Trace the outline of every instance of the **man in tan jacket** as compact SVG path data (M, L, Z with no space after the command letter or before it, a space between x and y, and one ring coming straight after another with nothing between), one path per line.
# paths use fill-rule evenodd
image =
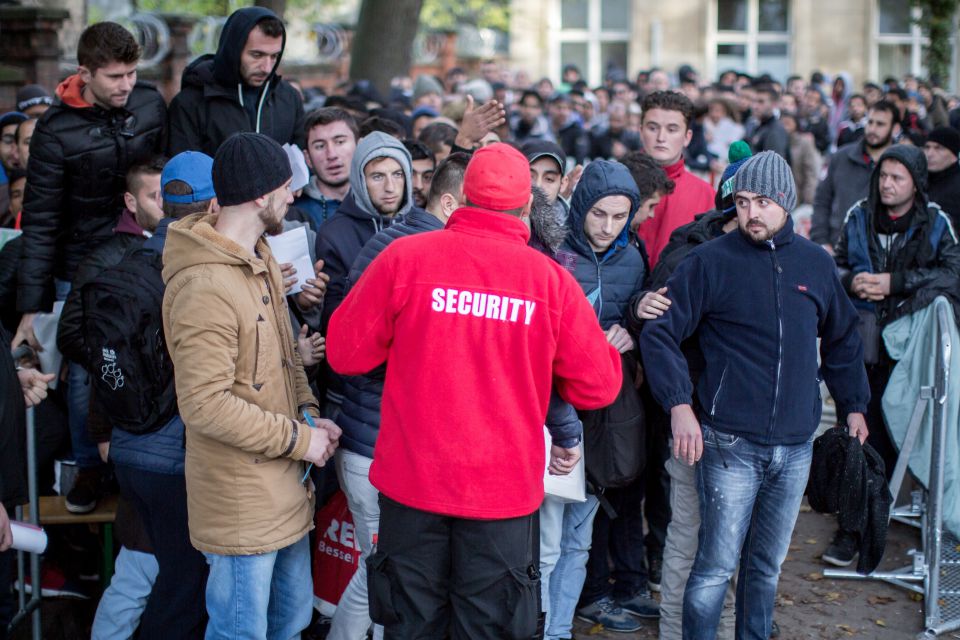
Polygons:
M210 568L205 597L210 618L206 638L296 638L311 620L312 594L307 532L312 527L314 498L311 484L302 484L307 461L321 466L332 455L341 431L332 422L319 419L318 405L308 386L289 321L280 269L263 236L279 232L292 195L290 165L280 145L265 136L240 132L227 139L218 150L213 167L214 186L221 209L218 214L196 214L171 225L164 253L164 327L175 370L179 409L186 427L186 475L191 543L205 555ZM318 427L309 427L302 415L309 411Z

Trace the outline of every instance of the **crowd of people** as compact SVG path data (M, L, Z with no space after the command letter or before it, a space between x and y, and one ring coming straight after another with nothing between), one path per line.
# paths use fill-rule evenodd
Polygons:
M848 75L777 78L727 71L708 83L691 68L610 73L602 86L590 87L571 64L555 86L486 60L474 79L458 67L439 77L397 78L387 96L365 81L345 83L329 94L280 76L286 27L270 10L252 6L231 14L215 52L191 62L170 105L136 74L141 51L131 33L111 21L90 25L79 38L76 71L54 90L26 85L0 120L0 226L23 231L0 248L2 458L0 469L0 637L12 613L9 511L25 502L23 410L35 406L41 489L52 493L55 457L70 458L78 472L63 494L70 513L89 513L112 486L119 490L117 573L99 601L91 635L101 638L295 638L311 624L314 514L338 487L347 497L361 560L330 621L329 638L525 638L571 639L574 617L626 633L658 617L661 639L765 638L775 636L774 603L779 574L807 484L826 383L849 441L876 449L890 475L897 455L879 404L895 363L880 336L884 327L944 296L960 304L960 144L958 100L914 76L855 86ZM312 272L276 261L272 236L303 229ZM846 567L864 550L864 534L840 526L823 561ZM583 501L544 492L544 477L583 472ZM58 313L56 340L42 341L37 322ZM39 355L59 350L64 364L44 371Z

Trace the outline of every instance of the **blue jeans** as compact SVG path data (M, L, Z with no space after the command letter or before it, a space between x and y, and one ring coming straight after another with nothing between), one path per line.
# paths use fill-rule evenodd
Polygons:
M103 465L97 446L90 438L86 430L86 425L90 401L90 386L88 373L80 364L68 361L67 393L68 419L73 455L79 468L95 468ZM71 282L57 279L55 283L56 301L65 300L71 289Z
M588 494L586 503L566 503L547 495L540 509L540 562L542 605L546 614L546 640L571 637L573 618L587 571L586 567L593 533L593 522L598 510L598 501L596 496Z
M703 424L704 453L697 469L697 486L700 502L701 523L698 549L685 591L683 606L683 640L711 640L715 639L727 584L740 562L736 603L736 638L747 640L767 640L771 629L774 603L781 564L786 557L808 476L812 455L812 440L799 445L766 446L753 443L743 438L719 432Z
M91 632L91 640L106 640L120 638L131 638L140 624L142 614L147 605L158 571L158 564L154 555L122 547L115 561L115 572L108 587L104 592L97 608Z
M268 553L243 556L229 556L204 553L210 568L206 591L206 603L209 619L205 638L209 640L284 640L299 639L301 632L309 626L312 616L313 595L308 536L304 536L301 540L287 547Z

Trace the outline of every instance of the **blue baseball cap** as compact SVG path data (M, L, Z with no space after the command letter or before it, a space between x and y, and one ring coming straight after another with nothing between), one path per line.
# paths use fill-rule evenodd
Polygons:
M186 204L210 200L216 196L212 180L213 159L204 153L193 151L185 151L175 156L165 165L161 175L161 189L163 199L171 203ZM166 194L165 188L168 183L175 180L183 181L190 186L193 192L187 195Z

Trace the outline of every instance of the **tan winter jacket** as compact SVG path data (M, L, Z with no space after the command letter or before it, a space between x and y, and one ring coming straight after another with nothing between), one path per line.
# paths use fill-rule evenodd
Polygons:
M248 555L273 551L297 542L312 526L314 496L300 481L306 467L301 461L309 446L310 430L295 421L300 407L310 406L312 415L319 415L294 343L279 268L263 238L257 241L258 258L214 230L216 214L196 214L170 225L163 257L166 288L163 307L164 329L176 373L176 387L180 412L186 427L186 473L189 527L192 544L201 551L225 555ZM295 424L298 436L293 444Z

